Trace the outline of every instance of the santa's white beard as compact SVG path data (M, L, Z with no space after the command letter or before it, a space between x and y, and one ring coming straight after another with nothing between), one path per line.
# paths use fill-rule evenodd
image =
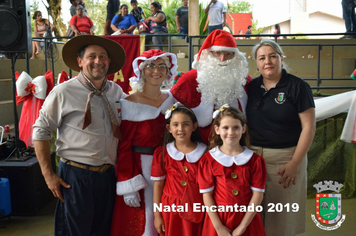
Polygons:
M230 104L238 98L242 98L243 94L243 87L246 83L246 79L248 72L247 61L242 55L236 55L233 59L222 62L209 54L199 60L199 64L197 68L197 78L198 86L197 91L201 92L202 96L201 100L203 104L214 104L218 108L227 103Z

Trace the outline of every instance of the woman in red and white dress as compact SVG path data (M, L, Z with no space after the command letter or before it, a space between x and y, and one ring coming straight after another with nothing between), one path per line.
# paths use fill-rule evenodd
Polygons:
M162 145L165 128L165 119L164 115L167 109L171 108L174 102L173 97L169 91L161 90L162 85L169 89L172 80L176 74L177 64L177 60L175 54L165 52L156 49L146 51L133 61L133 65L135 76L130 79L133 89L138 90L125 99L120 101L122 122L120 126L121 128L122 137L119 143L118 154L118 164L115 166L117 178L117 194L114 211L112 224L111 235L123 235L138 236L145 235L149 236L158 234L154 225L153 210L153 182L150 178L153 155L154 151L158 146Z

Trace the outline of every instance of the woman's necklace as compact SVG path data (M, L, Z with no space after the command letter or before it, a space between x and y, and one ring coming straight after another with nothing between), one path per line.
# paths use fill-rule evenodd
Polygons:
M157 100L157 99L161 98L162 94L162 92L160 92L160 95L156 98L151 97L147 95L142 91L141 93L143 93L141 94L148 98L153 100Z

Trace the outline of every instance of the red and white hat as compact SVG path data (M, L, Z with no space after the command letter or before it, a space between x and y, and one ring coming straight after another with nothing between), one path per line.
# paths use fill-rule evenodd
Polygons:
M130 78L131 83L137 83L140 79L141 75L141 71L139 67L140 64L148 60L153 61L162 57L167 57L169 60L170 64L169 71L168 76L169 74L169 80L173 79L176 76L177 72L177 68L178 68L176 55L172 53L162 51L158 49L152 49L142 53L142 54L133 61L132 65L136 76Z
M229 32L222 30L215 30L209 34L205 40L196 57L192 64L192 67L196 69L199 63L200 58L203 50L207 49L210 51L230 51L238 53L239 52L237 48L236 43L233 37Z

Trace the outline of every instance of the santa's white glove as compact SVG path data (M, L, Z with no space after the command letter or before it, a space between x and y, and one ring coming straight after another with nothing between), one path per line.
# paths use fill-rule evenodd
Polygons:
M140 201L141 201L140 197L139 192L135 192L133 193L125 194L123 197L126 204L127 205L131 207L140 207Z

